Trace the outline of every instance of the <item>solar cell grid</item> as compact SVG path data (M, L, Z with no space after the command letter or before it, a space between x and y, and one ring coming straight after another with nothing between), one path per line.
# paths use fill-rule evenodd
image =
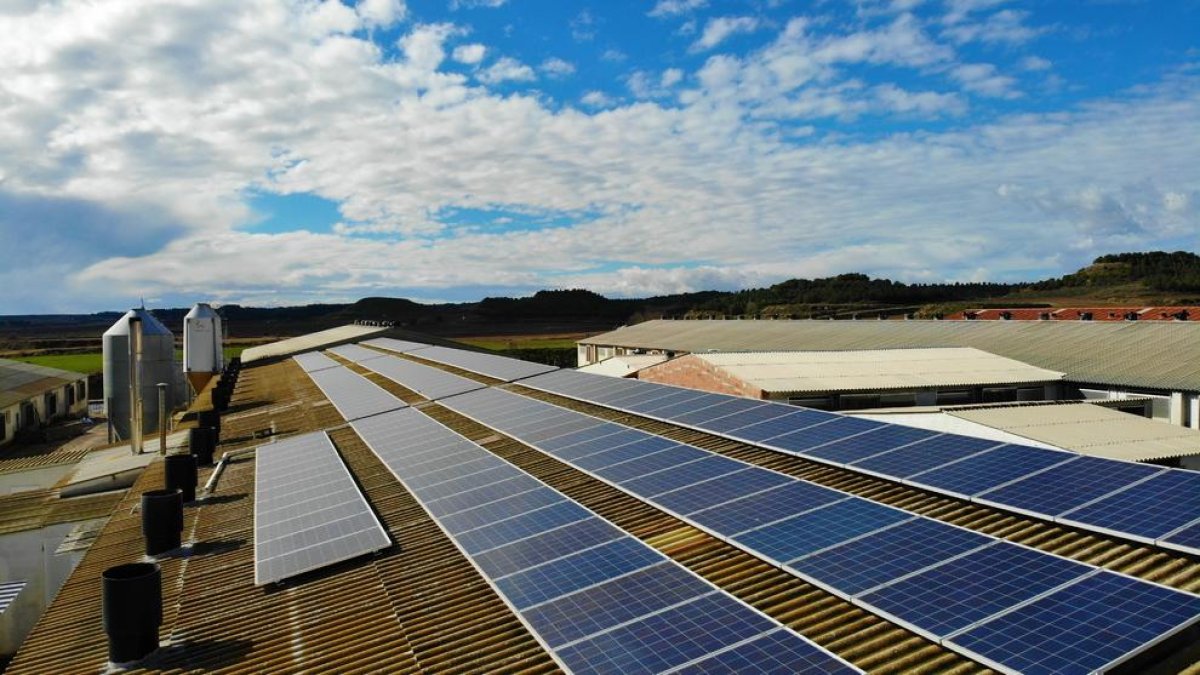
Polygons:
M344 367L339 367L312 372L308 374L343 417L350 421L406 407L405 403L360 375Z
M1200 616L1200 598L1107 571L1102 571L952 638L951 642L1011 672L1093 672L1105 670L1139 652L1142 648L1195 622Z
M845 666L841 661L826 653L813 651L810 644L793 634L780 630L754 639L728 650L685 667L678 671L682 675L726 675L732 673L761 673L773 675L783 675L795 673L829 673L844 672Z
M732 427L722 432L729 436L753 442L760 441L834 419L832 414L818 411L806 410L794 410L782 415L736 427ZM768 406L774 410L779 410L781 406Z
M679 424L700 427L712 421L728 415L738 414L762 405L758 402L726 397L724 401L716 405L708 406L691 412L673 416L670 421Z
M942 467L936 468L910 477L910 482L962 497L969 497L986 490L1058 464L1078 458L1076 454L1024 446L1002 445L988 452Z
M296 362L307 374L318 370L340 367L339 363L325 355L318 352L309 352L296 355L293 358Z
M757 551L782 564L786 564L804 556L864 534L913 518L911 514L862 499L853 497L791 518L734 536L733 540Z
M518 610L523 609L633 571L662 563L666 558L653 549L629 537L624 537L497 579L497 586L509 599Z
M640 440L611 449L587 455L573 461L577 466L615 480L639 476L675 466L708 456L704 453L664 439L654 437L644 438Z
M578 431L592 428L601 424L600 420L575 418L563 421L530 431L526 436L530 442L539 444L546 440Z
M1061 517L1062 521L1092 527L1134 534L1153 540L1200 518L1200 473L1173 471L1160 474L1099 501L1066 513Z
M424 505L436 516L441 517L479 506L510 496L525 492L541 486L540 482L525 475L519 475L502 481L439 499L428 501Z
M794 479L779 473L756 467L751 467L654 497L654 500L659 506L679 514L688 514L734 500L747 495L794 482Z
M631 394L631 398L621 399L620 406L626 409L638 412L642 412L696 398L696 392L692 390L672 388L665 388L641 391Z
M379 351L367 348L357 344L346 344L329 348L327 351L355 363L381 358L387 355Z
M482 383L452 374L436 368L392 356L382 355L383 357L363 361L359 364L428 399L434 400L482 388L486 386Z
M417 357L444 364L505 381L511 381L554 370L556 367L495 355L437 346L431 346L412 353Z
M419 490L464 477L490 468L506 466L505 464L492 455L477 450L466 457L454 456L458 460L448 466L436 468L425 465L420 469L413 469L407 482L411 489Z
M714 591L711 586L673 563L664 562L633 572L524 610L521 615L544 636L551 647L556 647L679 603L689 601Z
M845 494L809 483L795 481L789 484L760 493L751 495L702 511L690 514L688 518L726 537L848 498Z
M1160 467L1085 456L1008 485L984 493L977 498L986 503L1028 512L1056 516L1165 469Z
M791 567L800 574L809 576L844 595L854 595L974 549L991 544L994 540L989 537L928 519L915 519L899 525L835 547L792 563Z
M548 532L559 527L591 517L591 512L572 501L565 501L492 523L486 526L457 535L458 542L469 555L508 544L538 534Z
M661 398L638 408L639 413L656 417L660 415L660 410L663 415L668 415L678 412L693 410L722 401L724 398L705 392L685 389L679 391L673 396L669 398Z
M497 464L489 461L490 466L469 474L463 475L428 486L420 488L415 487L409 488L423 499L433 501L460 494L522 476L522 472L505 463Z
M805 428L780 435L763 441L763 445L789 452L802 453L829 442L839 440L883 426L879 423L851 417L838 417L827 422L814 424Z
M454 535L529 511L562 502L566 499L553 489L540 487L529 491L517 494L480 506L462 511L439 519L443 526Z
M1005 542L1000 542L861 596L862 601L900 620L933 639L940 639L1024 601L1092 572L1094 568L1051 555Z
M429 346L428 344L384 337L367 340L362 342L362 344L382 348L401 353L422 349Z
M962 459L1000 445L998 441L988 441L950 434L946 434L924 440L853 463L854 468L893 478L900 479L941 466L958 459Z
M936 437L938 433L915 428L892 425L878 427L837 440L802 452L805 457L836 464L846 464L884 453L909 444Z
M539 446L549 452L565 451L575 445L626 432L626 428L615 425L601 423L591 427L567 434L540 441Z
M485 573L493 577L501 577L560 557L566 552L587 548L623 537L623 533L612 525L597 517L591 517L542 534L491 550L474 557L475 561Z
M1159 544L1172 548L1195 554L1200 554L1200 521L1168 535L1159 540Z
M636 494L650 497L729 473L743 469L746 464L723 457L710 454L708 456L668 469L661 470L655 473L623 481L619 483Z
M577 461L585 457L615 449L630 444L644 442L647 438L646 434L631 429L616 427L616 425L610 425L616 429L620 429L616 433L597 438L593 440L575 444L560 450L551 451L553 455L566 461Z

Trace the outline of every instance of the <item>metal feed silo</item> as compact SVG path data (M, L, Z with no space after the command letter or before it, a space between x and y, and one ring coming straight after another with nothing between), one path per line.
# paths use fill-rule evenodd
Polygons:
M158 430L158 382L168 383L167 393L168 405L172 405L176 399L176 368L174 360L174 335L146 309L140 308L129 311L103 334L103 379L106 413L118 437L123 440L131 439L130 412L130 389L133 376L130 365L131 351L131 319L140 319L142 339L140 377L140 399L142 403L142 433L149 433Z
M185 317L183 328L183 370L194 391L199 393L215 375L223 369L222 325L220 316L208 303L197 303Z

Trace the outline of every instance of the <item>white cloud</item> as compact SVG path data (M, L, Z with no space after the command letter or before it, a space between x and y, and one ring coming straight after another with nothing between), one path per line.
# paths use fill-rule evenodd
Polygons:
M399 40L399 46L404 53L408 62L421 70L430 71L436 70L445 58L444 42L453 35L458 34L462 31L451 24L445 23L420 25Z
M460 9L489 8L497 8L506 4L508 0L450 0L449 6L452 11L456 11Z
M755 32L761 24L757 18L746 16L740 17L720 17L710 18L706 24L701 36L692 46L692 51L705 51L713 48L733 35Z
M983 96L999 98L1017 98L1021 96L1020 92L1015 89L1016 82L1014 78L999 74L995 66L991 64L975 63L956 66L949 71L950 77L961 84L965 90Z
M1020 63L1020 67L1027 71L1041 71L1048 70L1053 66L1052 62L1044 58L1030 55L1021 59Z
M628 58L626 54L617 49L610 48L605 50L601 55L602 60L615 63L623 62Z
M407 11L406 6L403 0L360 0L354 9L363 23L368 26L386 28L405 19Z
M486 45L475 43L457 46L454 50L452 54L455 61L469 65L474 65L480 63L485 57L487 50Z
M515 82L531 81L536 79L536 74L532 68L511 57L502 57L487 68L477 74L479 81L489 84L497 84L510 81Z
M554 57L546 59L539 67L539 70L551 77L560 78L566 77L575 73L576 69L573 64L560 58Z
M1046 32L1047 28L1034 28L1026 25L1025 20L1030 14L1024 11L1004 10L993 14L983 21L961 21L951 24L944 30L944 34L959 44L977 41L990 44L1004 44L1013 45L1025 43Z
M596 35L598 20L589 10L583 9L569 21L569 25L573 39L579 42L588 42L594 39Z
M616 105L617 101L601 91L593 90L585 93L580 99L581 103L587 107L596 108L606 108Z
M682 81L684 75L682 70L678 68L669 68L664 70L660 79L660 85L665 88L670 88Z
M891 84L886 84L873 87L873 94L883 108L895 112L930 117L953 116L964 114L967 109L967 104L958 94L926 91L920 92L911 92Z
M709 0L658 0L654 7L648 13L649 16L658 18L675 16L689 13L707 6Z

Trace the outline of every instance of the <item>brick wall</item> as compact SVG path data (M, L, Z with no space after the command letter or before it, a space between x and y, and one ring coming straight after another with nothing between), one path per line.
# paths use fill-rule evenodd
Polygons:
M713 366L702 359L693 355L687 355L640 370L637 377L642 380L685 387L694 389L759 399L764 397L761 389L733 376L723 369Z

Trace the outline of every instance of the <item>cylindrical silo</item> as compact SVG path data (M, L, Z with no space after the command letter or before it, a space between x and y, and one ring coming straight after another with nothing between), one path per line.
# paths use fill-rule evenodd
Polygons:
M199 393L215 375L223 369L223 352L221 319L208 303L197 303L184 318L183 335L183 370L194 391Z
M140 371L140 395L143 414L142 432L146 434L158 431L158 382L168 383L168 402L173 405L177 398L175 389L174 335L146 309L140 308L129 311L103 334L103 376L106 413L118 437L123 440L130 439L130 391L131 383L130 318L137 317L141 320L142 340L142 361Z

